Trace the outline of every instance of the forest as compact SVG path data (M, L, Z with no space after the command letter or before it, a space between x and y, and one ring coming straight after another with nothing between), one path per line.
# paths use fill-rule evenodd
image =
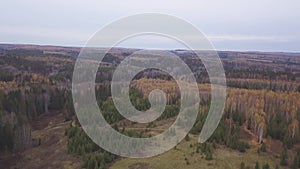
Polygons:
M180 51L174 50L173 53L178 55L189 67L193 72L198 83L200 101L197 119L190 132L180 144L171 150L175 154L187 149L181 162L185 165L190 167L199 164L192 160L196 156L213 166L220 158L217 152L222 151L238 153L246 158L249 154L256 157L250 160L243 159L237 160L234 166L242 169L251 168L260 169L275 168L300 168L300 66L300 56L294 55L270 53L219 52L225 70L227 85L227 95L223 115L219 125L208 141L202 144L195 142L195 136L199 135L207 116L210 105L211 97L210 93L211 89L208 76L201 61L196 59L194 55L188 51ZM47 139L35 134L52 125L56 126L55 121L45 124L45 128L37 128L36 119L57 115L57 111L63 118L63 133L58 140L66 140L64 156L80 160L80 168L97 169L115 168L118 164L130 159L120 157L104 150L91 140L86 134L76 116L72 99L71 88L72 72L79 49L75 48L45 47L28 48L20 46L10 47L0 45L0 158L0 164L7 165L5 159L15 154L22 156L35 148L42 152L45 147L51 148L51 144L47 145ZM148 99L150 92L155 89L161 89L166 95L166 106L163 113L153 122L145 124L141 124L125 119L117 110L111 97L110 82L115 69L121 61L137 50L134 49L112 49L105 57L96 75L96 99L106 121L117 131L124 135L132 137L151 137L161 133L174 122L180 110L181 96L178 85L171 76L155 69L148 69L137 74L130 84L129 96L131 102L137 110L144 111L148 110L151 105ZM261 58L268 61L257 62ZM143 161L150 165L150 161Z

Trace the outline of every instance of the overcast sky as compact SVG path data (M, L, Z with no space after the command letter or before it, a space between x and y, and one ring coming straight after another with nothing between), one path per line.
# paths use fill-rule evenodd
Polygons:
M76 46L83 46L89 38L97 31L109 23L120 18L134 14L154 12L163 13L177 16L193 24L207 36L218 50L264 51L300 51L300 0L207 0L203 1L197 0L151 0L146 1L138 0L84 0L86 1L70 0L1 0L0 5L0 43L21 43ZM158 39L154 37L141 37L126 41L120 45L126 47L149 48L182 48L179 44L167 39Z

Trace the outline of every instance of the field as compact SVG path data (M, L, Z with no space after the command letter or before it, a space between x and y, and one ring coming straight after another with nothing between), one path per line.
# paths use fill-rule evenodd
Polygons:
M144 159L129 159L125 158L117 161L116 163L111 166L111 169L172 169L176 168L195 169L235 169L240 168L241 162L244 162L246 166L250 166L250 168L254 168L256 162L259 162L261 165L267 163L269 164L271 168L275 168L276 164L279 160L277 154L262 153L260 154L257 153L257 146L252 145L251 149L250 149L245 153L241 153L237 151L233 150L227 148L222 146L218 146L213 152L213 160L206 160L203 154L199 153L196 153L197 136L191 135L191 140L187 141L183 140L180 144L171 150L161 155L155 157Z

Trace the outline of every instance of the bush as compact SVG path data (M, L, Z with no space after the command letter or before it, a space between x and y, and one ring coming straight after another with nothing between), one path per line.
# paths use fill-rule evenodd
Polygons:
M262 147L261 145L260 149L262 152L266 152L267 151L266 146L266 144L264 143L262 143Z

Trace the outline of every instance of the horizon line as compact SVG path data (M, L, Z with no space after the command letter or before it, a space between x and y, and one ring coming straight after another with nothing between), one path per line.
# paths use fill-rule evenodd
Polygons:
M261 53L283 53L300 54L300 51L296 51L278 50L258 50L252 49L254 50L248 49L250 50L229 49L225 49L207 50L195 49L194 51L210 51L225 52L245 52L252 53L250 52ZM18 45L31 46L50 47L54 47L73 48L84 48L84 45L80 45L60 44L46 44L28 43L18 43L4 42L0 42L0 45ZM162 50L167 51L169 50L174 51L178 50L187 51L193 51L189 49L179 48L144 48L136 47L120 46L117 46L113 47L98 47L101 48L108 48L123 49L142 50Z

